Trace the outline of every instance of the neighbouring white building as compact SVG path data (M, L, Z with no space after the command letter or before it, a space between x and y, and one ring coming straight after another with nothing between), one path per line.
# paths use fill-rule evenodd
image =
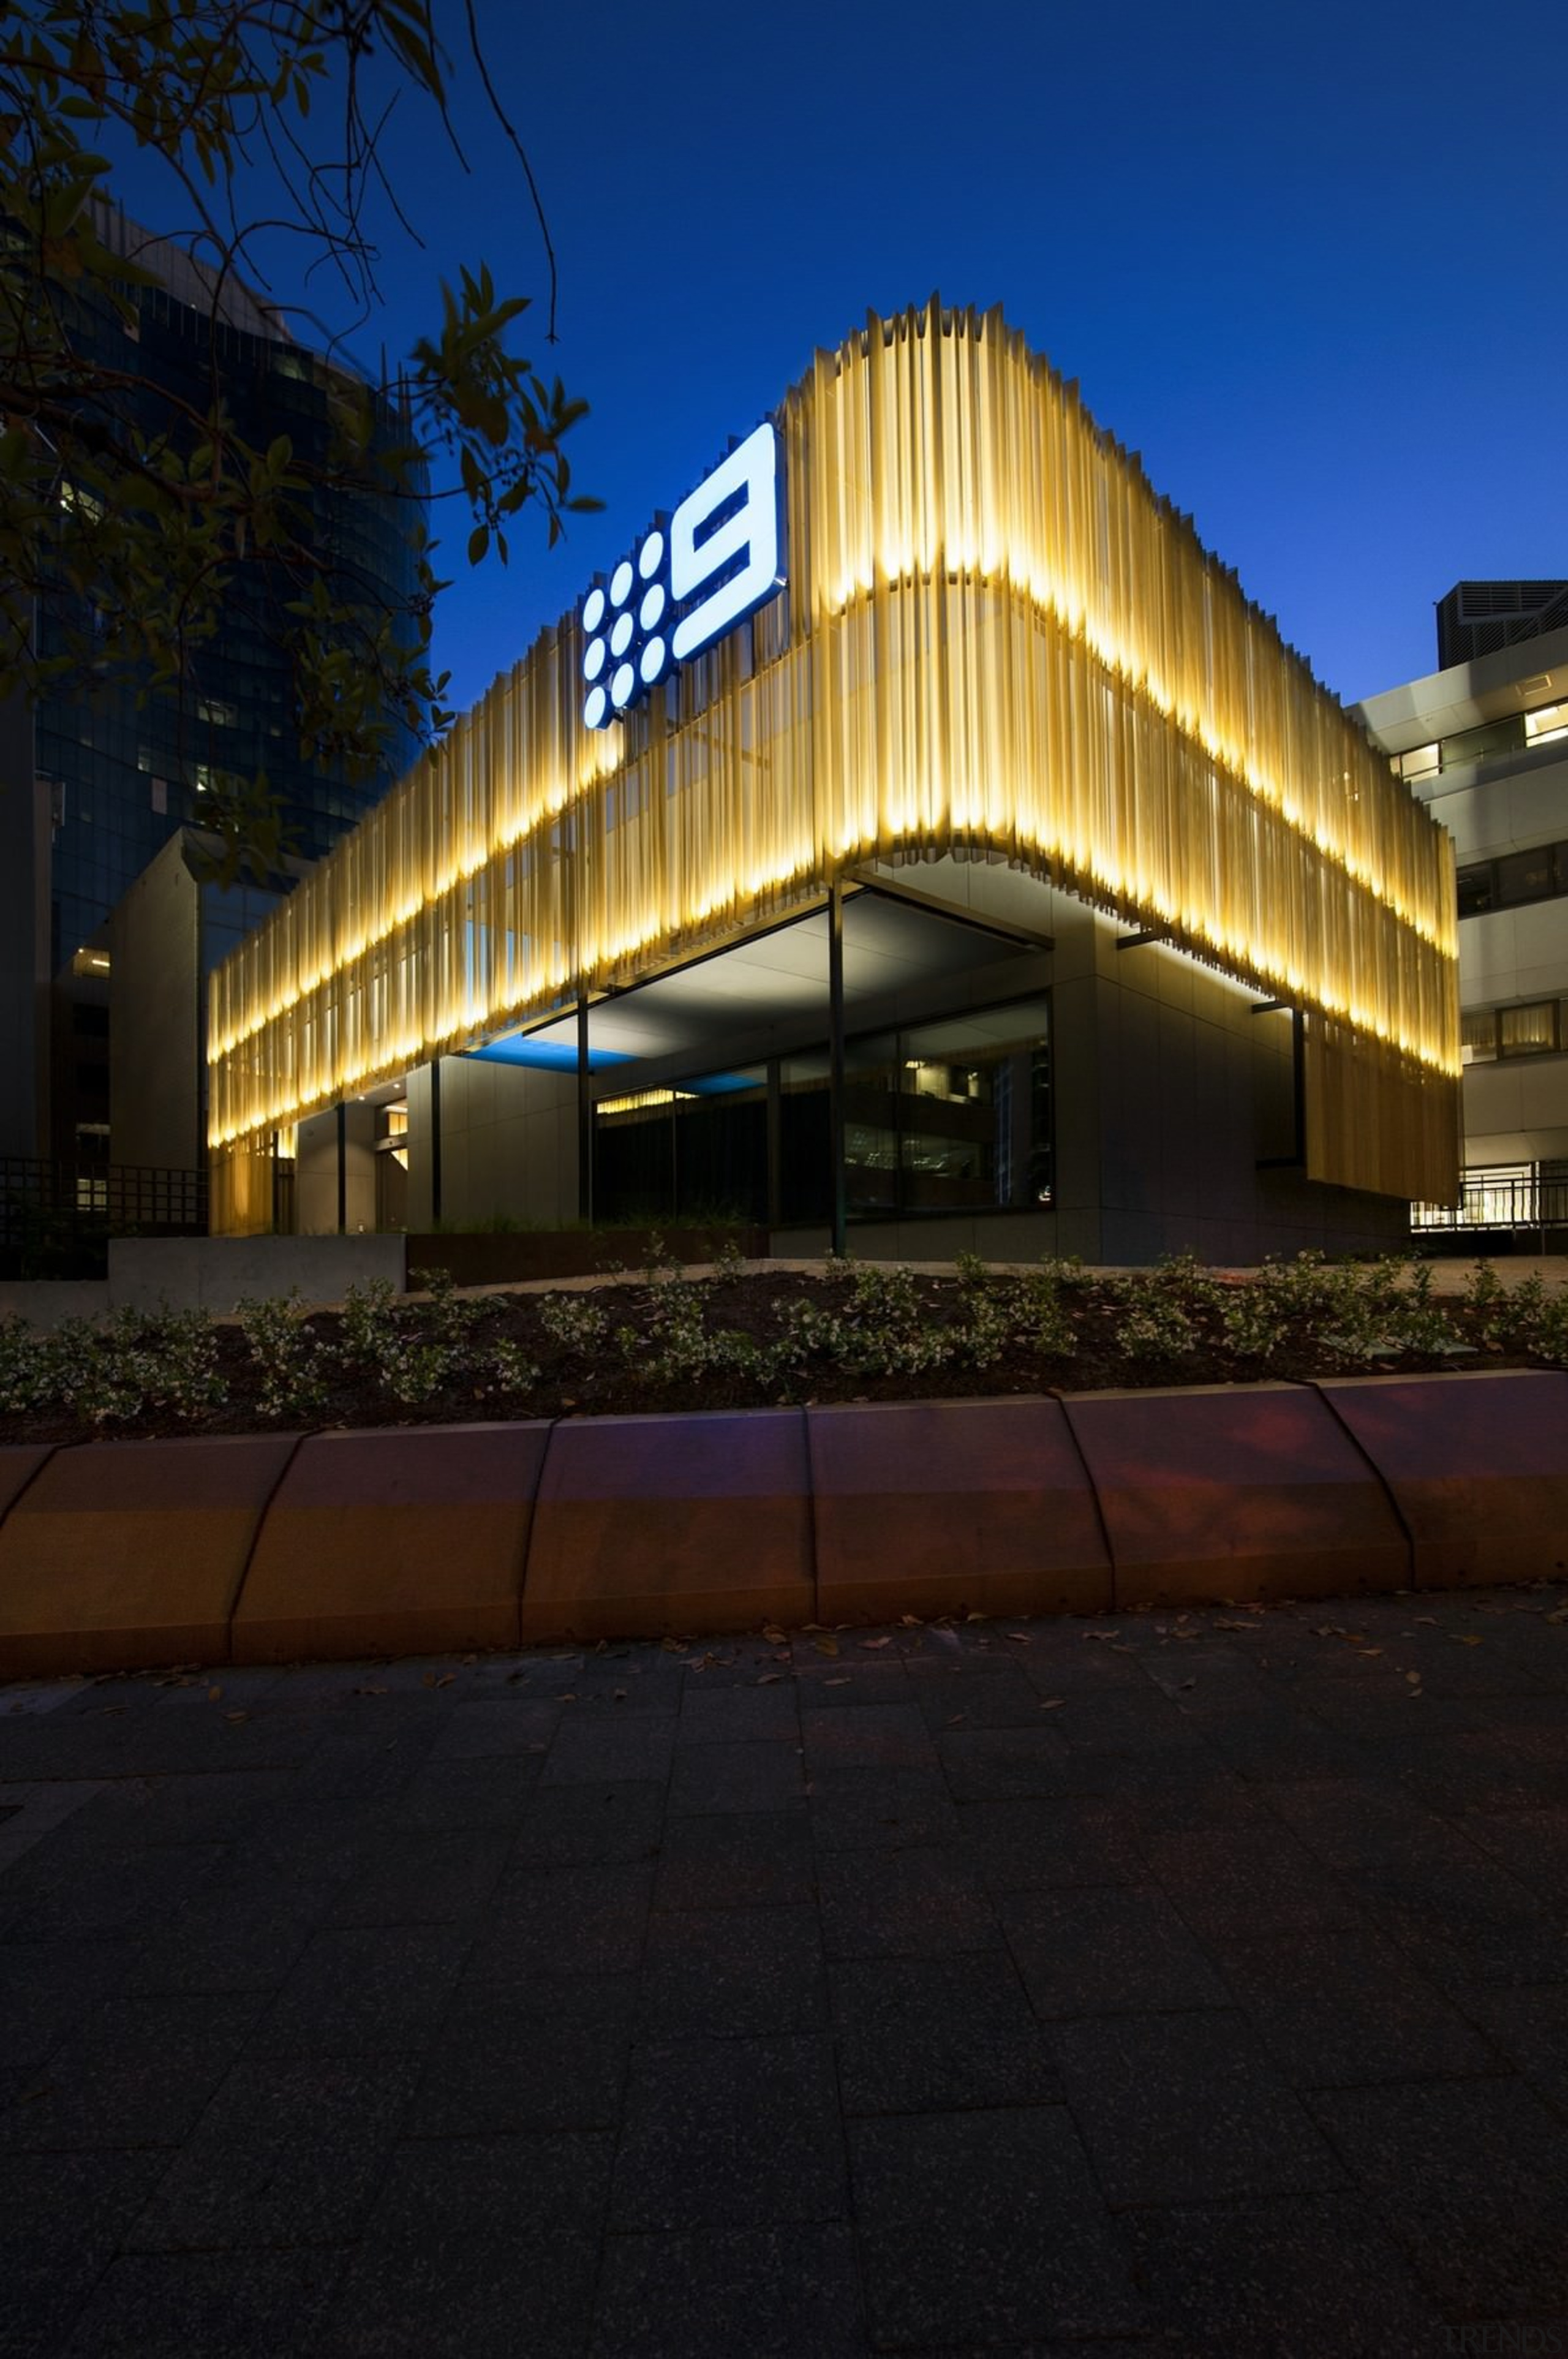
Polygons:
M1464 1121L1464 1195L1460 1209L1417 1205L1417 1232L1453 1234L1496 1250L1511 1241L1562 1249L1568 1241L1568 582L1459 584L1442 603L1439 655L1457 658L1437 672L1368 699L1357 712L1410 787L1451 832L1456 843Z

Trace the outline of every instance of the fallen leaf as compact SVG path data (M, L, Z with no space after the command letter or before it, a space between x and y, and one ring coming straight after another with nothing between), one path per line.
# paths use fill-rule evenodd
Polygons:
M249 1717L249 1712L242 1709L227 1712L224 1716L226 1721L232 1723L238 1723L247 1721Z
M208 1689L208 1701L220 1701L223 1691L221 1685L213 1685Z
M1365 1647L1360 1650L1366 1658L1380 1657L1384 1651L1381 1647Z
M1061 1708L1064 1703L1066 1699L1060 1697L1041 1701L1038 1707L1042 1710Z
M890 1637L885 1635L859 1642L863 1649L868 1651L885 1648L891 1643Z
M758 1686L779 1683L782 1675L778 1672L770 1672L760 1675L755 1684Z
M824 1680L822 1684L826 1687L833 1687L850 1683L847 1676L836 1676Z
M769 1625L764 1626L762 1633L764 1639L772 1645L776 1646L785 1643L787 1634L777 1625Z
M1118 1635L1113 1630L1086 1630L1079 1634L1082 1639L1088 1641L1114 1642Z
M836 1657L839 1652L838 1641L833 1635L823 1633L813 1637L811 1642L815 1650L831 1657Z
M1408 1684L1419 1687L1421 1680L1421 1675L1419 1670L1413 1670L1406 1673L1405 1678Z
M619 1688L613 1690L613 1701L618 1701L627 1700L628 1690Z
M1026 1644L1031 1643L1031 1634L1023 1631L1011 1630L1006 1633L1008 1639Z
M1562 1624L1568 1621L1568 1604L1545 1615L1544 1620L1550 1624Z
M1451 1634L1451 1637L1456 1642L1471 1647L1476 1647L1485 1642L1480 1634Z
M899 1618L902 1625L908 1627L917 1627L923 1626L921 1618L909 1614L905 1614Z
M965 1614L965 1621L970 1623L988 1621L990 1617L985 1614L976 1611L971 1611Z
M557 1700L562 1701L578 1701L576 1691L565 1691L558 1695Z
M442 1689L454 1682L455 1674L450 1672L436 1679L434 1685L437 1690Z
M1418 1624L1424 1624L1430 1626L1436 1626L1436 1617L1421 1615L1418 1615L1411 1618Z

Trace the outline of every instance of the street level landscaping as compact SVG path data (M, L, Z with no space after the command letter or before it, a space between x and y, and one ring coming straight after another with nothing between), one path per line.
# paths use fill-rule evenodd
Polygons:
M121 1310L104 1324L71 1321L47 1333L15 1321L0 1322L0 1442L50 1441L517 1419L1235 1382L1508 1366L1568 1368L1568 1293L1534 1273L1511 1280L1480 1262L1457 1293L1439 1292L1430 1263L1329 1263L1312 1254L1245 1274L1214 1272L1184 1256L1145 1269L1095 1272L1060 1259L996 1270L968 1257L952 1270L849 1260L805 1266L749 1262L728 1249L713 1265L681 1269L650 1239L641 1269L609 1268L596 1281L544 1288L458 1290L441 1271L426 1272L424 1291L401 1296L383 1282L352 1289L341 1308L313 1310L295 1299L245 1302L228 1321L197 1311Z

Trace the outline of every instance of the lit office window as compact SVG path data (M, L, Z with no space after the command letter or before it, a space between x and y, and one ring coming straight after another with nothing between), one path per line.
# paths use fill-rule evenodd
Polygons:
M1524 714L1525 740L1528 747L1568 737L1568 701L1562 701Z
M1498 1053L1505 1058L1552 1052L1558 1048L1558 1003L1553 999L1497 1010L1498 1036Z

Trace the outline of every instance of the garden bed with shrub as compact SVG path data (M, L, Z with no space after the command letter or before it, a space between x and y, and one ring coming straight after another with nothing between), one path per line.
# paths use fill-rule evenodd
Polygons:
M464 1294L434 1271L422 1293L401 1297L382 1282L353 1289L341 1310L307 1311L294 1299L249 1302L223 1322L199 1312L122 1311L102 1327L72 1321L46 1334L15 1321L0 1324L0 1440L68 1442L98 1436L139 1437L931 1397L1505 1366L1568 1367L1568 1297L1532 1275L1510 1286L1481 1263L1460 1296L1438 1297L1429 1264L1331 1264L1310 1255L1238 1278L1184 1259L1110 1274L1050 1259L1026 1270L994 1271L969 1258L950 1273L851 1260L808 1271L746 1263L733 1252L699 1275L663 1261L589 1289Z

